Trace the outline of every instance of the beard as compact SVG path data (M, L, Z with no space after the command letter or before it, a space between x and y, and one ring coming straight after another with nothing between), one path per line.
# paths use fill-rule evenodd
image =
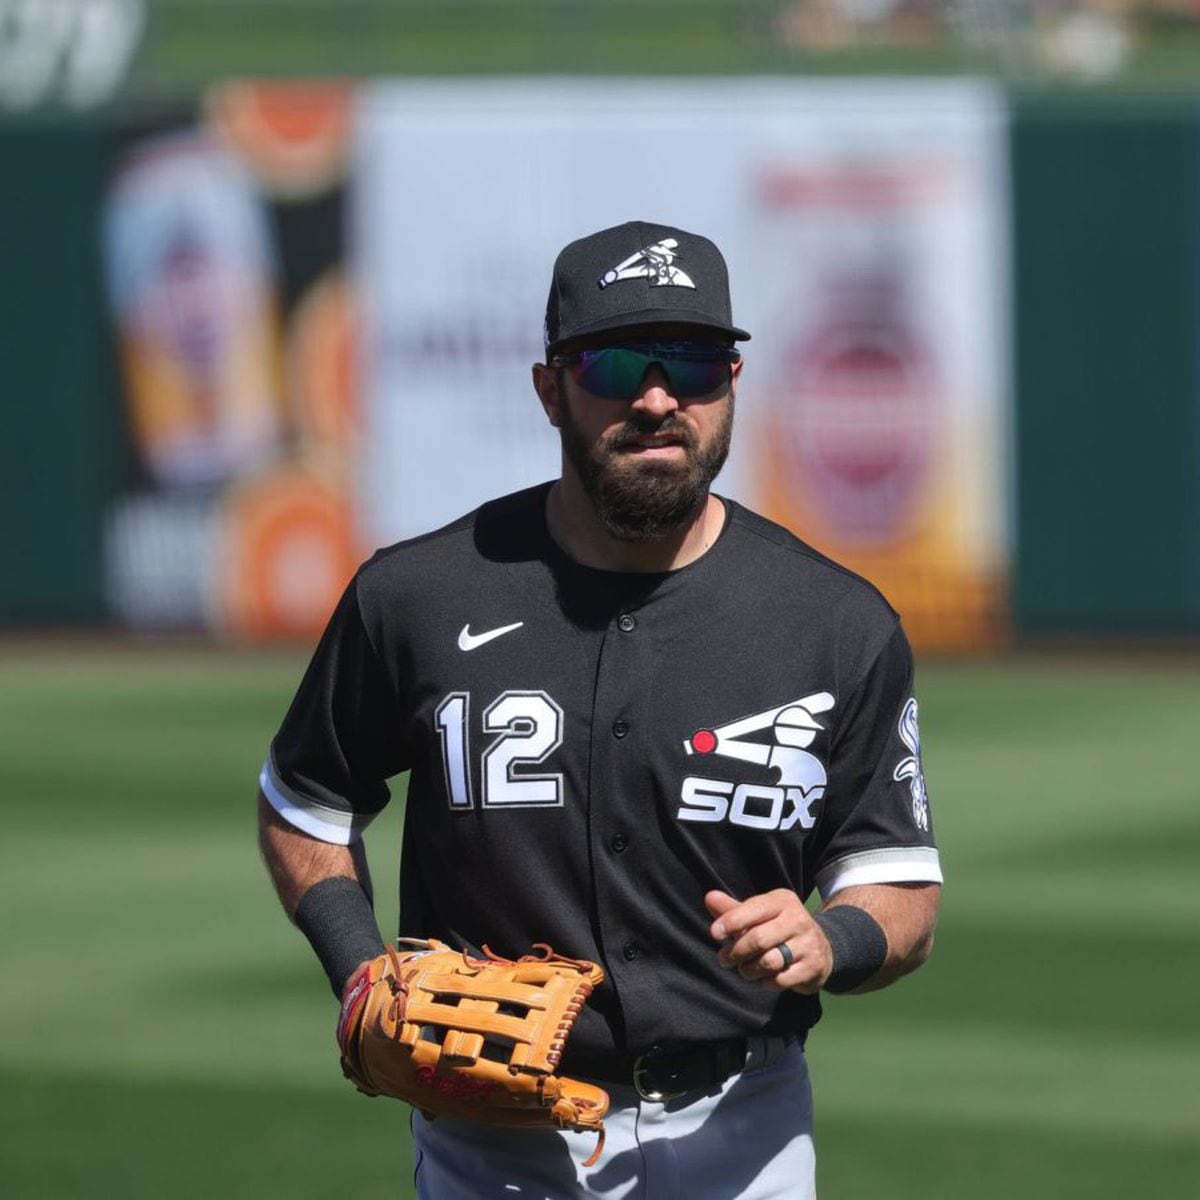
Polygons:
M727 459L731 442L733 414L733 396L721 402L725 407L707 443L702 445L691 428L672 415L661 421L635 413L618 429L592 444L575 420L564 388L560 392L560 431L564 453L578 474L585 491L610 537L627 543L658 539L685 527L698 514L708 497L710 486ZM643 461L623 449L638 437L653 433L669 434L679 440L685 452L682 463L655 460Z

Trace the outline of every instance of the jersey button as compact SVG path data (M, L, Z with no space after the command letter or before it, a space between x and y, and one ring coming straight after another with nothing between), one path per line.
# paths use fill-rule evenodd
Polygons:
M629 731L629 723L623 719L617 719L613 724L612 729L614 736L619 739L625 737Z
M633 961L638 958L641 952L639 947L635 944L630 942L624 945L622 952L623 956L626 961Z
M637 626L637 621L635 617L627 613L620 616L618 622L619 629L624 632L629 633L635 630Z
M619 853L623 852L627 847L629 843L627 836L622 833L618 833L613 836L610 843L611 848L614 852Z

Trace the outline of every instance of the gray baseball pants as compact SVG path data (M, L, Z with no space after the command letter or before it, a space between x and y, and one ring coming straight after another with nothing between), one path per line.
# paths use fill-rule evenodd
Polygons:
M605 1120L606 1142L601 1159L589 1169L581 1165L595 1147L595 1135L570 1132L512 1130L445 1118L429 1121L414 1111L412 1122L418 1200L815 1200L812 1100L807 1064L801 1047L792 1043L778 1060L759 1066L752 1055L747 1068L709 1094L690 1094L662 1104L642 1099L632 1087L605 1084L613 1104Z

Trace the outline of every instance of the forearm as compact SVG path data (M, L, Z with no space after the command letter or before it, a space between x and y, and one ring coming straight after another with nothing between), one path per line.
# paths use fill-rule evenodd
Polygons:
M369 872L361 842L350 847L322 842L295 829L278 814L260 792L258 821L259 842L263 857L285 911L306 936L323 967L335 996L340 997L347 979L359 965L385 951L373 910Z
M845 904L865 910L881 927L887 940L887 951L884 963L866 982L852 989L853 994L879 990L918 968L929 956L932 950L941 889L936 883L857 885L840 890L821 911L831 911Z
M360 841L349 847L325 842L301 832L281 817L260 792L258 798L258 825L260 850L280 900L289 917L294 919L300 900L311 887L329 878L344 877L356 881L370 899L373 895L366 855Z

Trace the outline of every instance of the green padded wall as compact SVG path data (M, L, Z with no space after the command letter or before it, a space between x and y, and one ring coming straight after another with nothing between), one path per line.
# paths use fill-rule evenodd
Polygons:
M104 618L100 539L116 428L111 363L103 321L96 215L103 165L103 131L98 123L57 119L0 125L0 364L0 620L11 625L40 626L96 622Z
M1127 99L1064 104L1018 103L1013 114L1014 278L1016 368L1018 572L1014 599L1017 627L1024 632L1175 632L1200 629L1200 500L1197 380L1197 178L1200 168L1196 107L1189 103Z

